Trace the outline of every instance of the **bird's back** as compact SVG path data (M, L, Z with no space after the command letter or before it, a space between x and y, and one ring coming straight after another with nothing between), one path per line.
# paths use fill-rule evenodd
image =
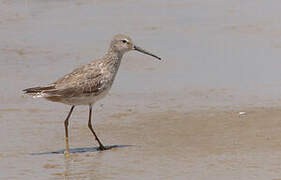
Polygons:
M97 100L106 95L111 86L113 82L114 74L106 68L104 60L100 59L92 62L92 63L82 66L73 70L71 73L67 74L53 83L47 86L41 87L37 87L25 89L25 93L31 95L35 97L43 97L51 101L60 102L67 104L74 105L81 105L86 104L93 103Z

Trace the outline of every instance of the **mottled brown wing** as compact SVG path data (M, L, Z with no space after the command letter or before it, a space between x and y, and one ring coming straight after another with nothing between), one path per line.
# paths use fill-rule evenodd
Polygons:
M55 85L55 89L51 90L47 90L43 92L51 96L59 96L67 98L84 95L87 94L99 94L100 90L102 90L104 85L104 82L101 68L99 66L99 61L94 61L96 62L81 67L76 69L72 72L59 79L54 83L53 84Z

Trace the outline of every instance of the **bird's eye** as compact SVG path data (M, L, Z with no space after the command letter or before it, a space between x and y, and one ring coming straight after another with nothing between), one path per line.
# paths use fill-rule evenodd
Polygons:
M122 40L123 43L127 43L127 40Z

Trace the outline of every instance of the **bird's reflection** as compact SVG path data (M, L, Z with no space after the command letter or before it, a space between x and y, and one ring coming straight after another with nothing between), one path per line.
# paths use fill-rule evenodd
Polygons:
M99 151L99 147L84 147L80 148L73 148L69 149L69 152L72 153L82 153L91 152L95 152ZM42 155L59 154L64 154L65 150L66 149L61 149L63 150L59 150L50 152L43 152L35 153L31 153L31 155ZM106 151L117 148L123 148L132 146L134 145L111 145L109 146L105 146L107 150L104 151ZM105 152L103 151L102 151L100 152Z
M65 157L64 162L65 166L63 167L65 167L63 175L64 176L64 180L68 180L70 176L70 166L71 160L72 160L70 155L66 156Z

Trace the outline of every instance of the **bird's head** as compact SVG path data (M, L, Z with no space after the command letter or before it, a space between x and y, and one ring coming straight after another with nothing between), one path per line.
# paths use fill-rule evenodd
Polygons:
M110 49L114 51L122 54L122 55L126 52L133 50L135 50L145 54L149 55L158 59L161 60L161 58L139 47L135 45L133 41L129 36L123 34L119 34L114 36L110 44Z

